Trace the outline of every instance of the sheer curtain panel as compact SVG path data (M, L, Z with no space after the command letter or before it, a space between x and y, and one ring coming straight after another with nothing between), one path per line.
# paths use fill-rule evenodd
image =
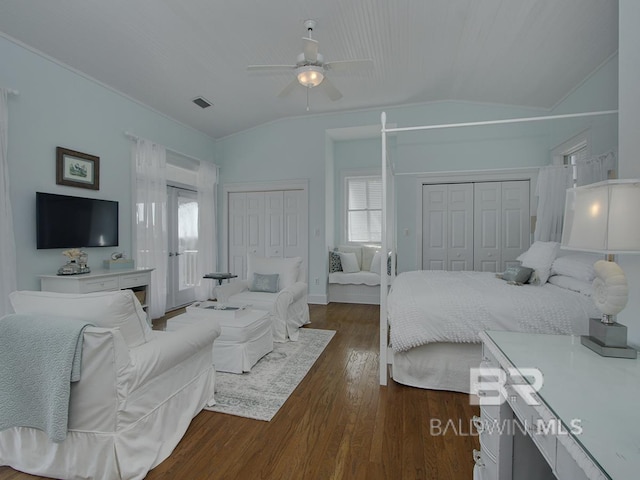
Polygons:
M17 279L16 275L17 269L16 252L10 196L9 181L8 152L8 90L0 88L0 297L0 317L11 312L8 297L9 293L17 289Z
M196 274L199 282L195 290L196 300L207 300L212 292L212 285L210 280L203 280L203 275L216 271L217 260L216 211L216 204L217 166L211 163L200 161L197 178L198 218L198 259L196 267Z
M167 291L168 245L167 214L166 157L166 151L164 147L153 143L145 139L137 139L133 149L132 157L134 172L133 193L132 197L135 201L133 214L134 224L134 250L138 267L154 269L151 275L151 293L149 312L151 318L158 318L165 314Z
M536 190L536 194L538 198L537 217L534 238L535 241L551 241L560 242L562 231L566 190L572 187L572 170L569 166L553 165L541 167L538 176Z

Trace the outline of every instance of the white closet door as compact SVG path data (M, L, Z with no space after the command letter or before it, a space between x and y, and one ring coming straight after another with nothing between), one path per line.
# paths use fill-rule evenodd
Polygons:
M423 269L434 270L471 270L473 266L473 184L439 184L423 186Z
M473 265L474 248L473 241L473 220L474 216L473 203L473 184L452 184L448 186L448 217L449 221L448 236L448 270L454 271L473 270Z
M246 270L246 263L247 247L246 242L247 236L246 193L234 193L229 193L228 200L228 238L229 252L228 267L230 272L241 277Z
M304 191L300 190L293 190L289 191L284 191L284 257L295 257L299 256L306 260L306 256L308 241L308 204L307 197Z
M250 192L246 194L247 198L246 203L247 227L247 253L252 253L258 256L265 256L265 192Z
M487 182L485 183L475 183L474 188L474 270L479 271L496 272L503 271L501 264L502 220L502 191L500 182Z
M265 192L264 196L265 200L265 257L283 257L284 253L284 192L280 191Z
M447 205L448 185L423 185L423 229L422 236L423 240L422 253L423 262L422 269L427 270L445 270L448 260L447 242L448 222Z
M503 225L502 232L502 263L500 271L504 271L507 267L520 264L516 258L530 247L530 188L529 181L509 181L507 182L502 182L502 221Z

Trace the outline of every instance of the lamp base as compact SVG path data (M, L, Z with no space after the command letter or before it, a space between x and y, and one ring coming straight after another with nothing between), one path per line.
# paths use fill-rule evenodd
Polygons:
M589 336L581 336L581 344L602 356L607 357L637 359L637 350L627 346L627 327L616 322L609 324L602 323L600 319L590 318L589 323Z

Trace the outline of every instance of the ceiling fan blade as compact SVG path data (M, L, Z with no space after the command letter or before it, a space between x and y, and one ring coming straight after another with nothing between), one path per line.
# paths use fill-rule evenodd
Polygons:
M247 71L286 71L291 70L297 67L294 65L251 65L247 66Z
M296 86L297 85L299 85L298 79L295 76L294 79L288 84L284 87L284 88L278 95L279 98L282 98L288 95Z
M351 60L339 61L327 62L323 65L327 70L331 70L339 72L350 70L350 71L367 69L373 67L373 60L369 59L359 59L355 60Z
M339 91L327 77L325 77L320 86L330 99L333 101L339 100L342 96L341 92Z
M305 61L312 64L316 63L318 58L318 42L312 38L303 37L304 45L303 49Z

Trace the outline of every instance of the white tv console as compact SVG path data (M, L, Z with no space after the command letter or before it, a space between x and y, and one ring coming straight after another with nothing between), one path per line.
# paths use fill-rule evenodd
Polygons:
M141 268L139 269L132 269L112 270L96 269L89 273L74 275L40 275L41 290L62 293L86 293L129 289L133 290L145 310L150 298L151 268Z

